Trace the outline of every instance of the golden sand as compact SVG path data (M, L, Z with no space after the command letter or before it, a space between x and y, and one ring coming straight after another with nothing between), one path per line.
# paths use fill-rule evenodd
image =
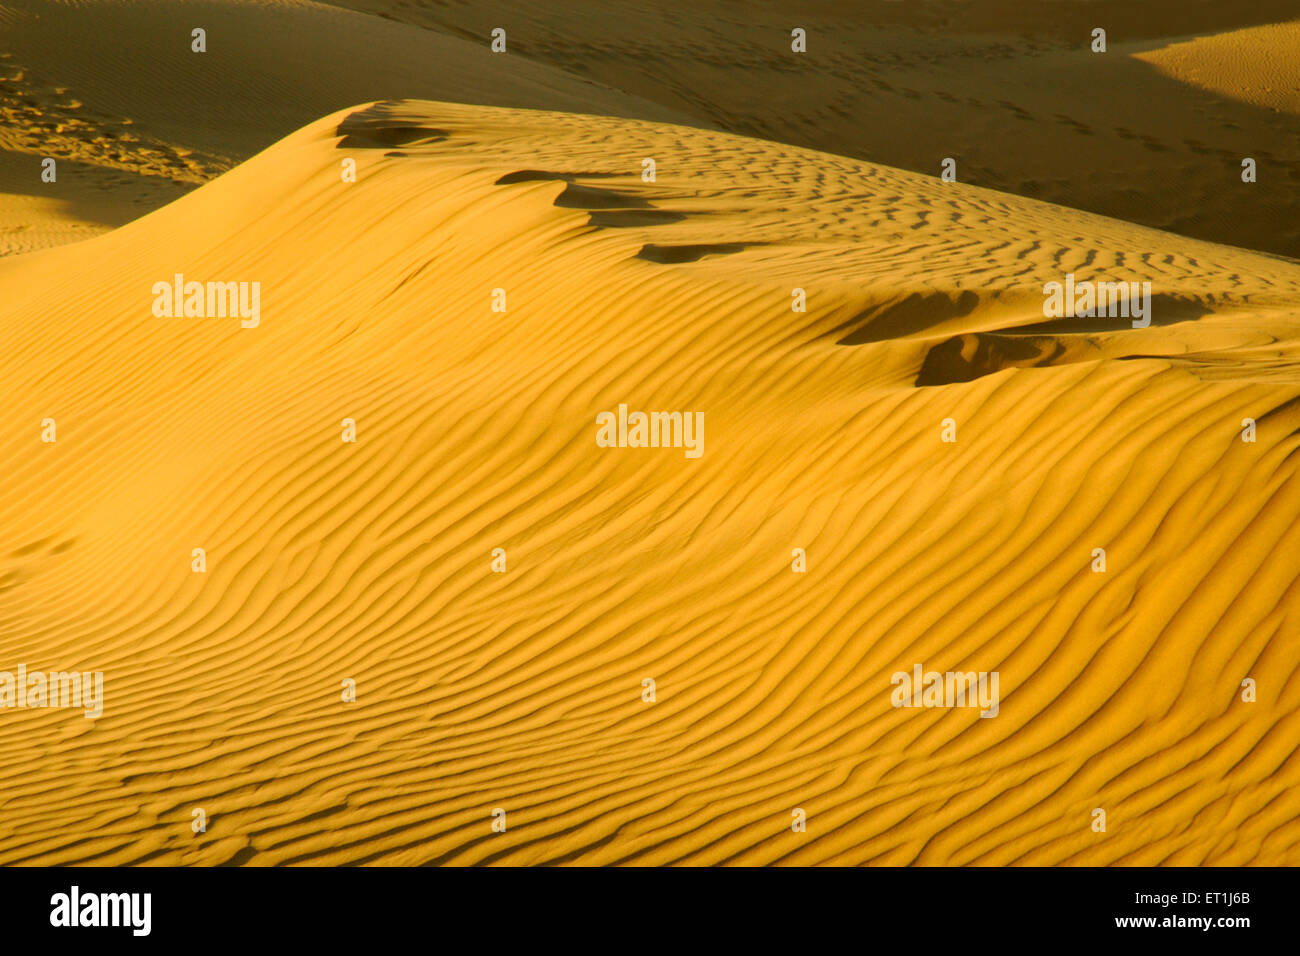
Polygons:
M316 122L181 200L99 239L2 261L6 419L0 650L33 668L103 670L106 714L95 722L65 710L12 710L0 726L0 860L9 863L1280 863L1297 861L1296 644L1300 389L1295 363L1300 265L929 177L729 134L564 114L405 101L340 112ZM1105 276L1114 271L1150 279L1159 295L1150 329L1044 330L1038 287L1067 271ZM596 447L594 416L621 403L706 412L706 454ZM150 287L179 269L194 277L262 282L260 327L229 318L153 318ZM1001 713L892 708L889 675L913 667L1001 672ZM57 443L39 443L42 418L58 420ZM642 182L640 158L654 153L658 181ZM341 159L357 160L358 183L340 182ZM190 572L192 548L207 549L207 573ZM1244 417L1259 421L1256 444L1239 440ZM190 832L194 807L211 818L206 834ZM1258 702L1238 699L1245 677L1258 682ZM1107 572L1090 571L1093 548L1107 549ZM493 289L507 289L508 312L491 312ZM340 441L342 418L357 422L357 443ZM790 310L794 286L807 291L807 313ZM955 419L958 441L940 442L942 419ZM806 549L808 571L791 572L792 549ZM808 813L807 833L790 832L795 807ZM491 571L493 548L507 551L507 573ZM1094 808L1109 814L1104 835L1089 828Z
M1286 103L1253 98L1252 21L1181 21L1213 38L1164 37L1133 18L1113 31L1107 69L1077 36L1092 14L1027 41L1007 5L882 4L866 19L829 2L808 7L813 42L830 47L817 83L794 95L786 14L702 0L674 15L618 1L593 19L572 4L510 6L513 53L495 56L467 6L355 3L387 16L289 0L245 4L0 0L0 464L0 671L103 672L103 712L0 706L0 864L1294 864L1300 861L1300 362L1300 200L1276 162L1300 134ZM1042 289L1065 279L1151 283L1151 320L1044 318ZM621 408L702 414L703 450L601 446L597 418ZM894 675L915 669L998 674L999 708L894 706ZM258 283L259 318L155 313L156 294L180 273L188 281ZM1259 191L1238 181L1241 154L1261 158ZM187 52L190 26L209 27L207 62ZM57 190L36 179L42 156L59 158ZM940 159L958 152L958 182L938 179ZM1260 34L1284 45L1294 25Z

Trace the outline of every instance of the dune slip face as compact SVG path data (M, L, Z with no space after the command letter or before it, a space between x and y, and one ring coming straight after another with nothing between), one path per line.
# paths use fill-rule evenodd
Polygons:
M1300 862L1299 642L1300 263L823 152L662 122L393 99L328 114L156 212L89 241L0 260L1 327L0 670L103 674L99 716L47 705L0 710L0 862L7 864L1283 864ZM1147 326L1110 314L1046 316L1044 286L1075 281L1151 283ZM632 440L642 413L663 441Z

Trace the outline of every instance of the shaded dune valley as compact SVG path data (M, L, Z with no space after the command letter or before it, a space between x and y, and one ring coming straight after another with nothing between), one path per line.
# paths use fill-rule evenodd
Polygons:
M1243 865L1300 863L1300 562L1300 263L899 169L734 134L631 119L409 100L359 105L321 118L164 207L96 238L1 260L0 669L103 672L102 715L55 707L0 709L0 862L7 864L436 864ZM1151 282L1151 322L1043 318L1043 285L1065 279ZM621 408L703 413L700 447L603 447L596 419ZM996 714L970 706L897 706L894 674L997 673ZM259 316L156 314L155 284L259 282Z

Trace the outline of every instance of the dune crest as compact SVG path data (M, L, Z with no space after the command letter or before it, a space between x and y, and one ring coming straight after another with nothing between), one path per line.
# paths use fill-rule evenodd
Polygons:
M103 715L13 709L0 724L0 862L129 864L812 863L867 864L1275 864L1300 862L1300 759L1296 751L1300 421L1300 264L856 160L734 135L651 122L418 101L386 101L327 115L174 203L95 240L2 260L1 456L8 479L0 515L0 667L104 672ZM1065 276L1153 283L1152 327L1043 319L1042 286ZM180 273L195 280L260 282L260 324L242 329L238 316L153 316L151 287ZM619 407L704 413L705 452L598 445L597 415ZM892 674L997 672L998 708L894 706ZM42 419L57 420L57 443L40 443ZM206 549L206 572L191 572L192 548ZM1240 700L1244 678L1257 681L1257 702ZM1257 441L1241 441L1243 418L1257 421Z

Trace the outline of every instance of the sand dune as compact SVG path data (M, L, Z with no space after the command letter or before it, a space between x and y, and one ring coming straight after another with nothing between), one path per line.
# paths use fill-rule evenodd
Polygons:
M1229 31L1211 36L1185 40L1138 56L1182 82L1207 89L1222 96L1241 99L1257 107L1300 116L1300 60L1294 53L1300 46L1300 20Z
M681 122L691 118L643 99L520 57L493 56L487 45L379 17L300 0L106 0L68 4L59 0L6 0L0 7L0 207L12 222L0 221L0 256L106 231L162 206L320 116L367 99L417 95L469 103L569 110ZM63 169L56 185L39 180L41 157L56 157ZM206 52L193 53L191 30L206 30Z
M1260 87L1294 93L1298 5L1292 0L1259 0L1248 5L1180 0L978 0L861 3L704 0L665 7L626 0L599 3L517 0L338 0L340 6L362 9L455 36L482 38L494 25L508 28L516 55L648 98L722 129L936 175L945 156L957 159L960 180L1201 238L1300 258L1300 172L1289 158L1300 154L1300 117L1278 113L1260 97ZM1253 157L1268 174L1251 187L1239 180L1241 158ZM797 25L807 30L807 55L791 54L790 30ZM1091 31L1107 30L1107 53L1090 52ZM1178 52L1196 36L1196 55ZM1177 64L1203 63L1190 72Z
M104 715L13 709L0 722L0 863L430 863L1247 864L1300 862L1297 664L1300 264L859 160L699 128L568 114L402 100L334 112L168 206L98 239L0 261L2 351L0 456L9 479L0 506L0 666L104 671ZM1066 275L1152 282L1153 323L1044 321L1042 285ZM917 666L1001 673L1000 714L891 706L891 674ZM705 412L704 453L597 447L596 416L619 406ZM151 315L152 286L180 272L193 279L261 282L261 321ZM39 441L43 418L57 419L58 442ZM358 183L339 181L344 158L357 160ZM207 549L207 573L190 571L194 547ZM791 572L792 549L807 549L807 572ZM790 831L794 808L808 812L807 833ZM1246 417L1258 420L1257 442L1239 440ZM1258 682L1257 702L1239 699L1243 678ZM342 419L356 420L357 443L341 442ZM190 831L194 807L209 815L206 833ZM642 182L642 158L656 159L657 181ZM506 549L507 572L492 572L492 549Z
M1025 3L1021 0L927 0L923 4L704 0L664 7L627 0L588 2L513 0L344 0L329 6L297 0L93 0L7 0L0 8L0 192L9 220L0 219L0 256L108 230L159 207L323 114L366 100L405 97L591 113L706 126L936 175L944 157L957 159L959 180L1213 241L1300 257L1300 172L1288 158L1300 154L1300 115L1285 105L1294 94L1295 0L1257 0L1248 6L1167 0ZM77 162L55 191L37 180L36 157L51 155ZM210 32L207 54L190 53L189 31L198 24ZM790 52L790 30L797 25L809 31L807 55ZM1240 183L1240 163L1247 156L1260 164L1258 184ZM489 53L490 31L508 30L509 53ZM1108 30L1108 53L1089 52L1091 29Z

